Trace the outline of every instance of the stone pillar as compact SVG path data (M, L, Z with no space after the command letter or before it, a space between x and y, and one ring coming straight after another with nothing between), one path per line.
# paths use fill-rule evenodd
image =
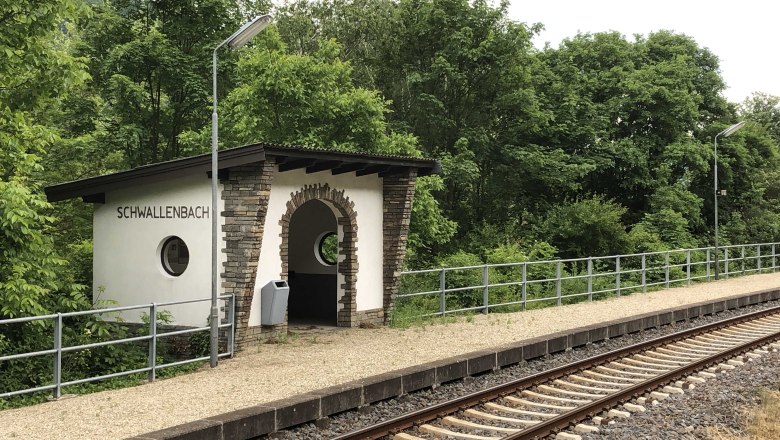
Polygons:
M266 215L275 168L275 162L272 156L262 162L231 168L228 179L223 182L222 198L225 204L223 214L225 220L222 229L225 240L225 247L223 251L226 255L222 277L222 287L225 294L234 294L236 299L236 347L242 349L259 335L249 334L248 321L254 293L256 276Z
M356 325L357 311L356 298L357 294L356 285L358 271L357 250L357 234L356 213L350 207L350 211L338 217L337 222L343 233L343 237L339 244L339 255L338 272L342 277L344 282L338 287L343 291L343 295L339 301L343 308L337 312L337 325L340 327L352 327Z
M389 319L393 310L395 298L399 285L399 275L403 262L407 241L417 174L417 169L409 169L403 174L387 176L383 180L383 283L384 287L383 298L384 315L385 323Z

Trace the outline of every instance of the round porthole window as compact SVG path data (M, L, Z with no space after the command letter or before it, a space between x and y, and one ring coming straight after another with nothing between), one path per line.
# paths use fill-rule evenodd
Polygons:
M189 252L186 243L180 238L176 236L173 236L166 239L162 245L161 254L161 262L164 269L169 275L176 276L180 276L187 268L189 261Z
M335 265L337 261L338 251L338 237L336 233L332 232L328 232L321 235L319 239L316 247L318 259L325 265Z

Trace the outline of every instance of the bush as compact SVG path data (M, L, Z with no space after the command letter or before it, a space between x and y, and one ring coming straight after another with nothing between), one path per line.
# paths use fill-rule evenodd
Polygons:
M557 206L551 210L536 232L539 238L550 243L560 251L560 256L565 259L591 256L596 255L613 255L627 253L630 249L630 242L621 218L626 212L626 208L614 202L605 200L600 197L593 198Z

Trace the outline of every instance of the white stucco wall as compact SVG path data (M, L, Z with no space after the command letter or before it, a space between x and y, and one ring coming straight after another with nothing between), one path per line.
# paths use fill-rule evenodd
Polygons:
M116 301L120 305L134 305L155 302L159 303L211 297L211 181L202 173L195 175L106 192L106 203L96 205L93 219L94 255L94 300L107 299ZM162 267L160 253L162 242L169 236L177 236L184 240L188 248L190 257L187 269L178 277L170 276ZM175 325L206 326L210 307L210 302L161 307L173 314ZM199 218L125 218L131 212L123 207L156 207L158 216L171 217L171 212L165 212L167 206L208 207L210 215ZM141 311L124 313L123 318L129 322L138 322ZM224 205L220 200L220 212ZM224 254L220 253L220 259L224 260Z
M356 285L357 296L356 301L358 311L383 307L383 194L382 179L375 174L358 177L353 172L333 176L330 171L307 174L304 169L283 172L275 172L272 185L266 217L255 285L255 291L248 325L253 326L260 325L260 289L271 280L280 279L282 264L280 253L282 226L278 223L287 210L287 203L293 194L300 191L304 185L327 184L336 189L344 191L345 196L353 202L358 226L357 237L357 249L358 271Z

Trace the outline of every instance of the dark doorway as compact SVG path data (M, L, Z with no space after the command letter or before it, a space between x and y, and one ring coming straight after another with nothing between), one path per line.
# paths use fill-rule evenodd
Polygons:
M290 218L288 256L288 281L290 288L288 307L288 320L289 324L337 325L337 287L338 227L336 217L332 209L326 203L316 200L311 200L300 206Z

